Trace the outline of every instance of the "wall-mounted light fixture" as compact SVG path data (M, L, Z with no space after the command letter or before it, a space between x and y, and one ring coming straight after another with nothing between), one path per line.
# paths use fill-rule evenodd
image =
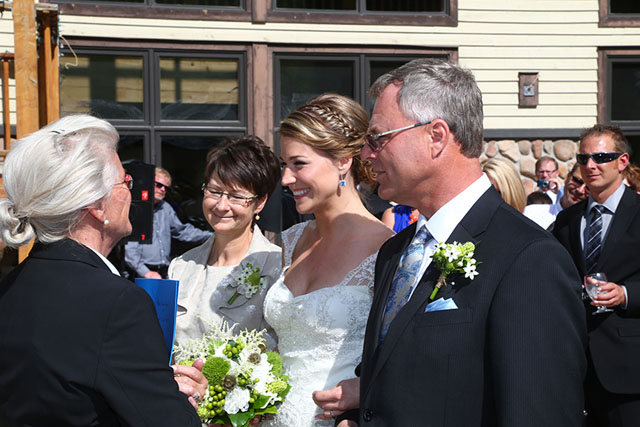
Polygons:
M519 108L534 108L538 105L539 81L539 73L535 72L519 72L518 76L519 78Z

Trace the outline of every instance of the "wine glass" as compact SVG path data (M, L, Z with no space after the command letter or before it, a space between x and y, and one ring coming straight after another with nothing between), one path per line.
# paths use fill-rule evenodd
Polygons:
M595 296L604 293L598 290L601 284L600 282L606 282L607 280L605 273L600 272L598 273L593 273L589 274L584 277L584 286L587 293L593 302L595 297ZM613 310L606 307L607 306L599 305L597 310L592 313L594 315L603 313L608 312L612 312Z

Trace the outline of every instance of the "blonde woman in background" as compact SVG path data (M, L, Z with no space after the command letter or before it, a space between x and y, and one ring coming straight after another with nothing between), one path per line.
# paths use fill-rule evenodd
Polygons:
M483 172L487 174L488 178L505 202L520 212L523 212L526 205L526 194L519 174L513 165L507 160L499 158L493 158L483 162L482 165Z

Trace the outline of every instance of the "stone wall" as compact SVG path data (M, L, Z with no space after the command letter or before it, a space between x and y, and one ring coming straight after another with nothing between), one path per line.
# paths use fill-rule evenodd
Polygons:
M540 157L547 156L554 158L558 161L559 169L559 176L563 179L566 177L567 173L573 166L575 162L575 155L577 151L577 141L567 139L549 140L542 140L538 139L533 141L527 140L493 140L485 141L484 148L484 152L479 159L482 161L489 158L503 158L513 162L515 167L520 173L527 195L536 188L535 163Z

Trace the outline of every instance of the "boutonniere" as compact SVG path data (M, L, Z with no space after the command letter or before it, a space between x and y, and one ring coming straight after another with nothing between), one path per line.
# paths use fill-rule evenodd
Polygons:
M264 287L265 283L260 273L260 269L249 263L247 263L241 270L235 280L230 283L230 286L236 289L233 296L228 300L228 304L232 305L238 296L242 295L249 299L257 292Z
M432 302L440 288L445 285L447 277L452 274L460 274L464 273L466 278L473 280L479 274L475 268L478 264L473 257L475 246L472 242L460 243L454 242L452 243L439 243L435 245L435 251L432 256L432 260L440 272L439 278L429 298Z

